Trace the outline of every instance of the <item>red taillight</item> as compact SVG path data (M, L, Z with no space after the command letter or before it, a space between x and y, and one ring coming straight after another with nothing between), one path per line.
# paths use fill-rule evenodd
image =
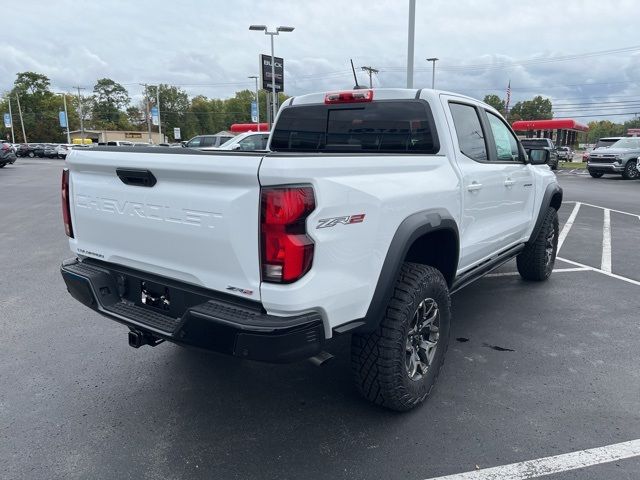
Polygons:
M312 186L297 186L295 187L270 187L262 188L261 195L261 257L262 277L263 281L276 283L291 283L302 277L311 267L314 251L314 244L312 240L306 233L306 218L315 208L314 192Z
M66 234L69 238L74 238L71 220L70 208L69 185L69 170L65 168L62 173L61 191L62 207L63 220Z
M373 90L353 90L351 91L332 92L326 94L324 102L326 104L349 103L371 102L373 99Z

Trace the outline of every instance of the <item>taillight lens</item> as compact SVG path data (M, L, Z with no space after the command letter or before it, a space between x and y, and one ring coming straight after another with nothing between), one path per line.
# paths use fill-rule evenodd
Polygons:
M314 242L306 233L306 219L315 208L314 192L312 186L297 186L293 187L266 187L261 190L261 256L262 278L264 282L283 283L290 283L299 279L307 273L311 267L314 253Z
M61 190L62 209L63 219L65 230L66 235L71 238L74 238L72 225L71 220L70 207L69 184L69 170L65 168L62 173Z

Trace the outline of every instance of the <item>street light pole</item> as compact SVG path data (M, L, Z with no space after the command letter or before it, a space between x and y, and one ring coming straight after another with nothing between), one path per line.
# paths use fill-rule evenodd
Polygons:
M258 76L250 76L247 78L254 79L255 79L255 96L256 106L257 126L257 130L259 133L260 129L260 118L259 99L258 80Z
M66 98L66 93L60 93L60 96L61 94L63 98L64 114L65 112L66 129L67 143L71 145L70 132L69 120L68 116Z
M427 58L426 60L430 62L432 62L432 87L430 88L434 89L435 87L435 63L440 59L433 57L431 58Z
M415 28L415 10L416 0L409 0L409 9L408 32L408 42L407 65L407 88L413 88L414 57L414 50Z
M164 139L162 135L161 125L160 108L160 97L159 93L160 85L159 85L157 86L156 87L156 104L158 115L158 127L159 139L162 144L164 140Z
M256 31L264 31L265 34L270 36L271 50L271 73L272 107L272 116L271 123L275 122L275 118L277 114L277 99L276 90L275 65L274 42L274 36L278 35L282 32L292 32L295 27L280 26L274 31L269 31L266 25L250 25L249 29Z

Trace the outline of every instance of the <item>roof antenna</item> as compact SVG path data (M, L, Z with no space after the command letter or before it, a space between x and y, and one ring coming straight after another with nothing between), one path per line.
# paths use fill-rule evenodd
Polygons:
M354 90L362 89L366 89L366 87L362 86L359 85L358 82L355 70L352 59L350 59L351 66L353 73L355 83Z

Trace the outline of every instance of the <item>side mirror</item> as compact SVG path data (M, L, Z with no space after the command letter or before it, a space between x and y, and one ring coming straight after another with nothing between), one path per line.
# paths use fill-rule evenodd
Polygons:
M181 144L182 147L187 147L187 141L182 141Z
M236 145L233 145L231 149L234 150L239 150L243 147L239 144L234 144Z
M528 151L529 160L532 165L537 165L548 164L550 157L550 152L545 149L532 149Z

